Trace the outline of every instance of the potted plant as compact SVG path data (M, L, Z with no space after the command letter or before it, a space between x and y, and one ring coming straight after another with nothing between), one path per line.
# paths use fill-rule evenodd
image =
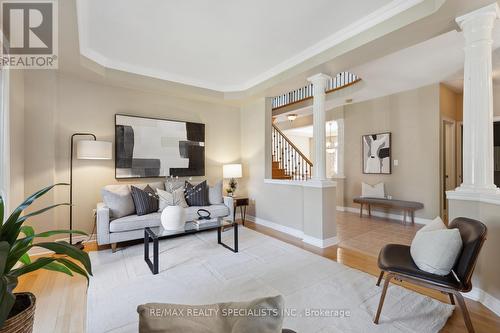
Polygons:
M30 218L43 213L56 207L69 204L55 204L31 213L23 214L24 210L30 206L34 201L48 192L56 186L65 184L55 184L39 191L30 196L4 220L4 201L0 195L0 220L2 224L0 228L0 332L32 332L33 326L35 306L35 296L30 293L13 293L18 281L18 277L39 269L45 269L64 273L71 276L75 273L85 276L88 282L91 271L91 263L88 254L65 241L33 243L35 239L48 237L59 234L76 234L87 235L83 232L72 230L57 230L35 233L34 228L23 224ZM55 252L54 256L40 257L32 262L27 252L34 247L39 247Z

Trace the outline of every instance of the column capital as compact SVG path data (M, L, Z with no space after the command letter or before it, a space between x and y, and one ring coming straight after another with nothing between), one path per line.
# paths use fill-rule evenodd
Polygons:
M307 81L312 83L313 85L326 88L327 83L331 78L331 77L327 75L322 73L319 73L307 78Z
M484 20L490 20L492 24L492 22L496 19L500 17L500 10L498 5L496 2L489 5L468 13L456 18L455 20L462 30L465 30L472 22L472 26L480 25L484 25Z

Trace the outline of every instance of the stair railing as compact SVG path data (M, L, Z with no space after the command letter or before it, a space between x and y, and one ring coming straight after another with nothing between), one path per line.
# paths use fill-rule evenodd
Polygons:
M299 148L290 141L277 126L273 124L272 129L272 156L274 161L279 163L279 167L284 170L285 174L293 180L306 180L311 178L312 167L313 165L311 161L301 152Z

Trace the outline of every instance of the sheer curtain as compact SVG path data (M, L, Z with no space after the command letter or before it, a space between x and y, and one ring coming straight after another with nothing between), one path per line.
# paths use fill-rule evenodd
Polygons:
M1 69L0 72L0 193L5 203L6 213L9 212L9 190L10 186L9 182L10 178L10 172L9 168L10 164L9 137L9 72L5 69Z

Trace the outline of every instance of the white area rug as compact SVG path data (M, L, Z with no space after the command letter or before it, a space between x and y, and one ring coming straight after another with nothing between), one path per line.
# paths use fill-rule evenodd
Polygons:
M379 325L372 324L372 320L380 297L381 287L375 287L376 279L372 276L246 228L240 228L240 252L235 254L217 244L215 231L160 241L160 274L153 276L143 259L143 245L128 247L114 254L109 250L90 253L94 273L88 293L87 332L95 333L106 332L137 332L138 315L136 311L137 305L150 302L197 304L249 300L254 298L280 294L284 296L286 309L296 309L295 315L285 318L284 327L300 332L438 332L452 313L454 307L397 286L391 286L387 294ZM300 317L308 309L349 310L350 317ZM232 229L223 234L227 243L232 245Z

